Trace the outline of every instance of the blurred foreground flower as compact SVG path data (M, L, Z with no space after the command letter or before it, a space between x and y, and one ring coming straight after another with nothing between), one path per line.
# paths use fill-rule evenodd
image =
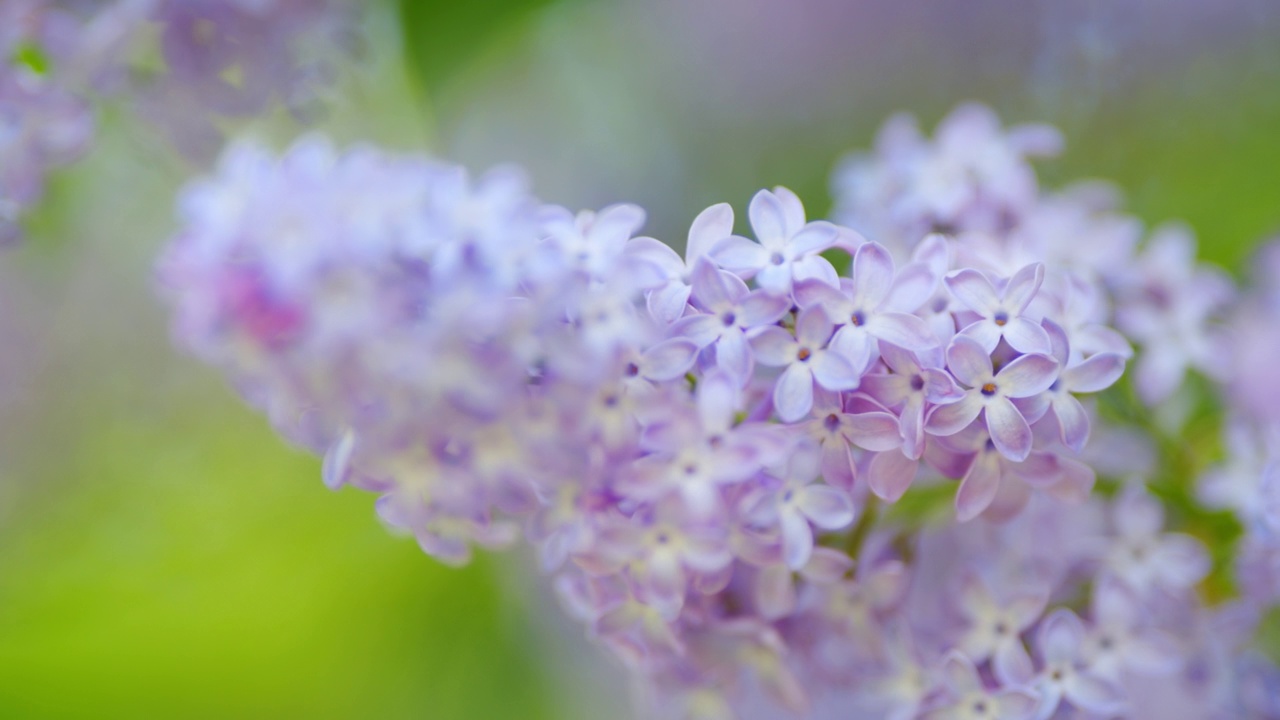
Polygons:
M335 47L351 47L354 9L337 0L107 0L91 3L56 0L6 0L0 7L0 243L18 239L21 213L40 198L46 173L75 159L91 145L94 129L93 103L109 96L125 95L183 151L196 156L213 154L222 142L215 120L257 114L277 100L299 114L309 110L334 73L329 61L319 59ZM159 34L162 63L159 71L143 71L141 59L152 31Z
M714 205L694 219L686 258L639 232L646 214L627 203L580 214L536 201L518 172L502 167L473 180L461 168L364 147L342 152L311 136L279 157L251 144L231 147L216 175L189 186L180 203L182 228L160 262L159 275L181 345L222 370L286 437L324 456L324 482L376 491L380 516L444 562L466 562L473 546L498 547L527 538L571 613L646 686L646 710L660 717L817 715L908 718L1142 717L1148 677L1178 683L1189 717L1274 717L1273 694L1241 691L1247 683L1271 683L1276 669L1246 654L1249 622L1275 598L1273 581L1247 607L1208 603L1199 586L1214 569L1200 540L1165 527L1158 477L1110 478L1098 494L1090 440L1122 433L1099 419L1090 397L1118 382L1138 340L1138 391L1153 404L1175 392L1187 367L1205 370L1204 347L1232 290L1225 282L1159 235L1138 251L1139 229L1095 189L1041 196L1025 156L1057 151L1057 133L1038 126L1005 132L986 109L967 105L947 120L933 142L894 119L876 155L855 161L838 185L848 221L874 235L807 217L800 200L784 187L760 191L748 205L752 238L735 235L733 209ZM1271 580L1273 515L1261 512L1255 585ZM1228 473L1218 496L1271 492L1260 470ZM1200 298L1183 302L1152 289L1184 281L1205 285ZM1128 419L1159 432L1139 404ZM1094 235L1108 238L1107 256L1093 252ZM1145 314L1115 316L1112 301Z

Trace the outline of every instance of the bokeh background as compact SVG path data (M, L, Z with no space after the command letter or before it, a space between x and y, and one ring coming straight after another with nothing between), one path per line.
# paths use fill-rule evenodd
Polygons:
M170 232L173 192L202 166L172 152L126 110L108 107L101 114L103 142L82 162L57 176L24 247L0 255L0 717L598 718L624 716L626 690L618 674L585 645L580 628L563 621L522 554L485 558L462 570L446 569L379 525L365 493L323 491L317 460L288 447L209 369L173 351L151 281L152 260ZM1243 275L1253 245L1280 232L1280 5L1272 0L967 0L943 4L927 0L472 0L368 2L364 49L334 89L327 116L307 128L281 116L227 129L284 143L305 130L440 155L478 169L509 160L526 165L542 198L577 208L630 199L650 209L648 232L679 246L696 210L726 199L742 209L755 189L782 183L798 191L815 217L827 212L829 171L842 153L869 145L882 119L899 109L916 113L927 127L963 99L987 102L1009 122L1048 121L1063 129L1068 145L1063 158L1039 166L1047 186L1079 178L1111 178L1144 222L1184 219L1198 231L1203 256Z

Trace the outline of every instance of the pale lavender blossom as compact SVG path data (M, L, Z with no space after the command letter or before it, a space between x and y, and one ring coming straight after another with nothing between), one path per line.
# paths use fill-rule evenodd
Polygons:
M749 207L749 218L758 243L735 235L720 241L711 248L710 255L721 267L747 279L754 278L759 287L775 294L789 295L795 282L811 278L837 285L837 275L833 266L818 253L834 245L838 232L835 227L822 221L806 222L804 209L799 199L787 188L777 187L773 191L761 190L753 198Z
M1105 715L1114 715L1123 711L1124 703L1121 689L1093 672L1084 662L1085 627L1079 618L1069 610L1060 608L1049 614L1042 622L1037 630L1035 647L1043 667L1036 679L1034 686L1043 699L1040 711L1043 717L1053 712L1065 701L1078 710Z
M957 402L935 407L930 413L925 426L927 432L938 435L953 435L968 426L981 416L997 449L1010 460L1019 461L1026 459L1032 449L1033 440L1030 425L1012 400L1031 397L1047 391L1059 375L1059 364L1052 357L1040 354L1022 355L995 372L988 352L976 341L964 335L955 338L947 350L947 367L960 383L966 386L965 397Z
M993 689L986 686L971 660L960 653L952 651L943 661L940 672L944 694L941 699L934 702L932 707L920 716L924 720L1028 720L1034 716L1039 700L1038 695L1027 689L1015 688Z
M675 322L684 314L693 290L694 278L700 261L704 262L713 246L732 235L734 216L733 208L725 202L705 209L694 220L688 233L684 259L668 245L651 237L636 237L627 244L626 253L648 262L659 269L661 279L658 285L646 293L647 306L652 315L667 323Z
M758 363L766 366L785 368L774 386L772 397L779 418L786 422L795 422L808 415L813 405L815 384L827 390L840 391L857 389L860 380L853 349L837 345L834 336L835 326L821 306L814 306L800 311L795 324L795 335L780 327L768 327L750 341Z
M736 276L718 269L707 259L699 259L695 264L692 279L692 300L700 311L679 320L671 330L673 335L687 337L700 347L714 352L716 365L744 385L751 375L756 361L749 341L789 312L791 305L786 298L760 290L752 291Z
M858 373L864 373L878 356L878 341L883 341L911 350L924 350L937 345L926 323L912 313L924 302L934 281L924 266L910 265L901 276L897 274L891 256L882 246L869 241L858 248L852 260L852 279L841 279L839 291L824 282L811 280L796 286L795 297L801 307L822 306L831 318L842 322L834 342L851 351Z
M814 481L820 472L821 454L815 446L802 445L793 452L789 461L775 473L780 476L757 500L760 504L756 512L763 522L777 523L780 528L784 561L789 568L797 570L808 562L813 551L815 529L830 531L845 528L853 522L854 507L851 499L844 490Z
M1047 594L1043 589L1021 588L1009 593L1007 600L1002 602L993 597L985 582L971 574L962 584L956 606L964 620L965 628L955 646L977 665L990 660L996 677L1001 683L1015 685L1029 683L1034 672L1030 658L1020 636L1037 622L1047 605Z
M1153 497L1141 487L1131 486L1124 491L1113 507L1113 520L1118 534L1105 559L1107 569L1142 597L1155 591L1176 592L1185 591L1203 578L1210 569L1207 552L1199 540L1184 534L1163 532L1163 510Z
M1167 225L1154 232L1120 284L1116 321L1117 327L1141 347L1135 370L1135 385L1141 398L1150 405L1166 400L1178 389L1188 369L1196 369L1213 377L1219 377L1227 366L1216 350L1210 321L1233 296L1234 290L1230 281L1221 271L1196 263L1194 236L1183 226Z
M976 340L987 353L991 353L1002 339L1014 349L1023 353L1049 353L1050 347L1049 338L1037 320L1027 316L1026 312L1044 280L1044 267L1039 263L1023 267L999 288L983 273L970 269L962 269L947 276L945 281L948 288L957 299L979 318L961 328L960 333Z

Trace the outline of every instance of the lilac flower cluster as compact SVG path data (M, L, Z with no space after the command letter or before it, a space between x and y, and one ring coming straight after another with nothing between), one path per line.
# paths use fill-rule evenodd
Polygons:
M1030 261L1040 261L1052 270L1047 282L1063 300L1061 315L1089 350L1125 353L1126 343L1106 326L1113 325L1139 347L1134 384L1142 400L1152 406L1172 398L1190 368L1214 378L1223 370L1212 354L1216 321L1233 298L1232 284L1220 270L1196 262L1194 238L1188 228L1176 224L1159 227L1141 244L1142 224L1118 211L1116 192L1099 182L1082 183L1057 193L1041 193L1027 158L1056 155L1062 142L1054 129L1036 124L1004 129L989 108L965 104L943 119L933 139L923 137L910 116L897 116L883 127L873 154L848 157L835 173L836 219L880 239L904 257L927 232L943 232L956 238L964 262L987 261L1009 276Z
M277 99L296 111L306 110L333 73L318 51L351 42L353 11L339 0L114 0L98 3L67 2L62 0L6 0L0 7L0 243L18 239L20 217L41 195L47 173L70 162L87 150L94 133L94 101L126 91L146 116L166 131L180 148L192 154L212 154L222 141L214 119L244 116L260 112ZM158 30L163 66L159 72L143 73L132 64L145 47L150 27Z
M536 201L518 172L502 167L473 180L461 168L363 147L340 153L320 138L306 138L279 158L254 145L233 146L215 176L189 186L180 201L181 228L158 268L180 345L222 370L286 437L324 456L324 480L378 493L378 514L443 562L464 563L476 545L492 549L527 539L568 609L638 680L655 716L709 718L796 715L899 718L1262 717L1275 712L1271 666L1246 651L1250 617L1234 606L1209 608L1196 589L1212 568L1200 540L1164 528L1162 505L1142 487L1151 469L1115 461L1093 441L1093 395L1118 382L1133 351L1112 317L1142 344L1139 386L1152 402L1210 357L1197 355L1224 296L1191 299L1157 290L1177 281L1220 290L1219 277L1195 264L1180 230L1157 235L1137 254L1138 229L1096 185L1042 197L1024 156L1056 149L1056 134L1042 127L1003 132L988 111L969 106L953 114L933 143L893 121L875 160L857 160L842 204L859 229L883 234L884 245L845 225L809 220L799 198L781 186L755 194L741 236L730 205L712 205L693 219L684 254L639 233L646 214L628 203L580 214ZM1135 478L1095 495L1096 467ZM1153 714L1173 678L1179 679L1177 710ZM1177 337L1140 333L1154 322Z

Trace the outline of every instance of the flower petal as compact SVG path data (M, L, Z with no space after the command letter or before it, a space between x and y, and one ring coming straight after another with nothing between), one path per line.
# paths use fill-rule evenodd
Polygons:
M671 324L680 319L686 310L692 289L680 282L671 282L649 293L646 299L646 305L651 315L662 323Z
M641 363L643 376L649 379L662 382L681 377L691 368L696 358L699 348L693 341L683 338L673 338L664 341L650 348L643 354Z
M1005 306L1016 314L1021 314L1031 302L1043 283L1045 272L1045 266L1041 263L1033 263L1022 268L1010 279L1008 285L1004 288L1003 298Z
M1037 632L1037 645L1044 661L1051 664L1066 663L1074 663L1080 655L1085 633L1084 627L1078 616L1069 610L1060 608L1047 615Z
M852 367L861 374L866 372L874 363L879 346L876 340L862 327L851 325L845 325L836 332L829 345L829 350L838 354L848 360Z
M863 449L876 452L901 448L902 444L898 418L888 412L871 412L846 415L842 423L845 436L854 444Z
M783 186L774 186L773 192L783 212L788 233L794 233L805 224L806 216L802 202L794 192Z
M824 480L829 484L847 491L851 490L856 480L856 466L853 459L850 446L841 437L823 444L821 473Z
M737 291L744 288L732 286L727 278L735 276L718 269L712 261L706 258L701 258L695 263L691 277L692 296L697 306L713 314L733 306L740 296Z
M770 252L757 243L739 236L731 236L716 243L710 251L709 256L716 264L725 269L740 275L747 275L757 272L768 264L770 259Z
M825 485L811 485L798 492L797 507L816 527L826 530L839 530L851 524L854 518L854 506L848 494L837 488Z
M755 194L748 207L749 220L755 235L762 245L772 250L780 248L789 237L786 214L782 205L773 193L762 189Z
M814 379L821 387L834 391L854 390L858 387L861 377L860 373L842 356L829 350L816 352L809 364Z
M1015 461L1023 461L1030 453L1033 442L1031 429L1021 414L1008 398L994 397L987 404L985 410L987 429L996 448L1003 456Z
M838 235L836 228L829 223L818 221L805 226L789 239L789 251L793 259L798 259L815 254L832 246Z
M961 401L947 405L934 407L928 414L925 424L925 428L930 434L944 436L956 434L972 423L983 410L984 404L980 397L975 393L970 393Z
M679 320L671 326L670 332L673 337L685 338L695 343L699 348L703 348L715 342L720 338L724 331L723 323L714 315L700 314L693 314Z
M868 332L882 341L910 350L924 350L937 345L937 341L932 331L926 322L917 316L904 313L886 312L873 315L868 321L866 327Z
M976 340L984 351L989 354L994 351L1003 336L1002 329L992 321L984 318L965 326L960 332L963 336Z
M977 270L965 268L945 276L944 281L951 293L963 304L984 317L990 317L999 309L1000 299L992 283L985 274Z
M956 496L955 505L958 521L966 522L978 516L992 503L999 488L1001 477L1001 470L998 456L993 453L979 453L969 470L962 480Z
M1090 421L1088 415L1078 400L1068 393L1063 393L1053 401L1052 407L1060 428L1060 437L1063 443L1077 453L1082 452L1090 433Z
M914 313L932 296L937 288L937 276L926 266L920 263L914 263L904 267L898 274L889 292L882 305L883 309L901 312Z
M960 334L952 340L946 351L947 365L952 374L961 382L970 387L977 387L989 381L993 376L993 366L988 352L974 339Z
M802 310L797 317L796 326L796 342L812 350L816 350L825 346L832 335L835 326L821 307L816 306Z
M702 379L698 384L696 399L698 415L703 431L708 434L724 433L732 427L735 414L738 408L739 394L735 383L723 373L713 372Z
M686 249L686 259L690 263L708 254L715 244L732 235L734 220L734 212L732 206L727 203L720 203L704 209L694 220L689 230Z
M1108 715L1118 712L1124 707L1124 694L1118 687L1090 673L1084 672L1074 672L1067 678L1064 689L1064 695L1073 705L1087 712Z
M791 273L794 281L817 281L836 288L839 284L839 277L833 265L824 256L813 254L791 262Z
M1038 324L1024 317L1013 317L1003 328L1003 337L1008 344L1016 350L1023 353L1038 353L1047 354L1052 351L1052 344L1048 333Z
M753 359L751 348L744 333L737 328L726 328L715 346L716 360L717 366L733 377L740 383L744 383L750 378L752 369Z
M780 419L786 422L796 422L809 413L813 402L813 375L807 366L801 363L792 363L778 379L773 392L774 407Z
M1098 392L1111 386L1121 377L1125 368L1125 359L1120 355L1113 353L1099 353L1087 359L1078 365L1068 368L1062 372L1062 381L1066 388L1073 392L1087 393Z
M802 568L808 561L814 546L814 539L812 530L807 520L797 511L784 511L779 516L784 559L788 568L795 570Z
M799 346L789 332L781 327L773 326L765 328L762 332L751 339L751 346L757 361L766 366L775 367L789 365L795 361Z
M1033 691L1021 689L1001 690L995 694L995 716L1003 720L1028 720L1033 717L1040 704L1040 697Z
M866 475L868 486L874 494L887 502L895 502L900 499L915 479L919 465L918 461L906 457L901 451L891 450L876 454L871 461Z
M972 661L957 650L951 650L944 659L941 670L942 677L946 685L957 695L966 695L972 692L982 689L982 682L977 670Z
M742 298L739 302L736 313L739 326L745 328L752 328L776 323L789 311L791 304L787 298L762 291L755 291Z
M794 610L796 602L795 586L791 569L784 565L772 565L761 569L756 578L754 597L757 610L764 619L769 620L779 619L788 615Z
M679 278L685 270L685 264L676 251L666 244L652 237L636 237L629 240L624 251L627 256L646 261L657 267L664 276L669 279Z
M1030 354L1019 357L1003 368L996 376L996 383L1002 396L1013 398L1021 398L1033 396L1043 392L1049 388L1057 378L1059 373L1059 364L1048 355Z
M882 245L869 241L858 248L852 263L853 295L854 303L863 307L868 311L878 308L889 294L894 282L895 267L891 255Z
M1000 643L996 648L992 658L992 668L996 677L1003 686L1028 685L1035 675L1034 665L1022 642L1016 639L1012 639Z

